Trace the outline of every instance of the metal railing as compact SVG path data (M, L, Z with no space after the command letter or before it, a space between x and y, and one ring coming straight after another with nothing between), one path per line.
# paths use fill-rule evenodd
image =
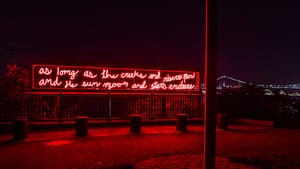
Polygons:
M11 121L20 118L27 119L30 121L57 120L70 120L79 115L86 115L91 118L108 119L128 119L130 114L138 114L142 115L142 118L156 119L165 118L173 118L179 113L184 113L188 114L190 118L199 117L203 117L203 96L198 94L174 95L153 94L143 95L138 95L130 94L126 95L118 94L111 94L106 94L30 94L22 94L6 96L0 96L0 121Z

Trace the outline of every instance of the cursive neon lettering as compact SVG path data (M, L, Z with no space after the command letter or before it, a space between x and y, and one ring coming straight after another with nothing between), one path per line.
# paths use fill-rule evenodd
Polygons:
M78 83L72 83L72 81L71 80L67 80L66 82L65 80L65 87L63 88L76 88L78 85Z
M160 83L156 81L157 82L152 83L151 88L151 90L160 89L165 89L163 90L167 89L167 87L165 83Z
M137 78L143 79L147 77L147 74L144 74L135 70L134 72L125 72L121 73L121 76L119 77L124 78L130 78L128 79L133 78L139 77Z
M49 85L54 87L55 86L59 86L63 83L59 81L57 76L55 80L54 80L47 78L49 79L41 79L39 82L39 86L47 86L49 83Z
M103 84L103 87L109 89L109 90L115 88L120 88L124 87L127 88L128 86L128 82L125 82L125 81L121 83L115 83L107 82Z
M169 84L168 89L173 90L190 90L195 89L196 86L193 84L185 84L182 82L179 84Z
M186 80L190 79L194 79L195 77L195 73L191 74L185 73L186 74L182 74L171 76L169 74L165 75L167 76L163 78L163 82L168 82L177 81L184 80L182 81L186 82Z
M146 89L147 87L146 81L142 81L144 82L142 84L138 84L134 83L131 87L133 89Z
M101 82L89 82L83 81L81 86L84 87L100 87L101 86Z
M33 77L33 83L40 89L52 88L53 89L86 89L113 90L111 89L120 90L145 90L149 91L151 90L172 91L174 92L178 90L195 91L199 91L199 73L190 71L168 71L154 70L132 69L101 68L99 67L84 67L66 66L38 65L38 67L33 67L34 72Z
M50 69L47 67L43 68L40 68L39 70L39 74L40 74L43 75L41 74L50 75L52 73L52 69Z
M191 74L185 73L183 79L184 77L184 82L189 79L195 79L196 75L195 72Z
M119 74L111 74L110 75L109 70L106 70L104 69L101 74L102 75L102 79L107 79L108 78L115 79L119 77Z
M183 76L181 75L170 76L169 73L165 78L164 76L163 82L170 82L178 80L182 80L183 78Z
M63 69L61 70L58 66L57 68L57 75L62 76L66 75L70 76L70 80L74 80L77 75L79 72L79 70L72 70L68 69L70 70L66 69L65 70Z
M93 79L97 77L97 74L94 75L91 71L84 71L83 77L84 76L85 77L92 78Z
M148 79L161 79L160 72L159 70L157 73L158 74L150 74L148 77Z

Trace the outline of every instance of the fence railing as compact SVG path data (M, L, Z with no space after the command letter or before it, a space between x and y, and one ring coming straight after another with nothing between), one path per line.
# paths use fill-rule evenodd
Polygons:
M203 96L198 94L182 95L164 95L160 94L158 95L154 94L148 95L136 95L130 94L126 95L116 94L108 94L110 93L98 95L94 94L79 95L73 94L22 94L6 96L0 96L0 121L10 121L19 118L24 118L30 121L55 120L69 120L78 115L86 115L91 118L110 119L128 119L130 114L138 114L142 115L142 118L156 119L161 118L173 118L179 113L184 113L188 114L190 118L201 117L203 116Z

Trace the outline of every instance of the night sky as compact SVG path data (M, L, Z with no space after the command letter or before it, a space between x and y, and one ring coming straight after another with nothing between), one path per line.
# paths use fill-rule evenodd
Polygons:
M3 71L7 63L17 63L18 65L30 67L34 63L76 65L90 65L112 67L126 67L172 69L194 69L203 72L204 52L204 1L160 0L144 1L111 1L92 3L69 1L55 3L35 2L0 4L0 50L1 70ZM218 38L219 42L218 57L218 74L231 76L248 82L267 83L300 83L300 56L299 46L300 42L299 2L292 0L284 3L274 0L220 0L219 7Z

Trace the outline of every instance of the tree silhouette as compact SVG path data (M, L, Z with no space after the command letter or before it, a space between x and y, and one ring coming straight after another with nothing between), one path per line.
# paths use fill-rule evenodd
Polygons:
M29 90L29 86L30 82L29 77L29 71L26 69L21 69L15 64L11 65L7 65L7 70L6 74L4 78L4 90L8 92L10 94L14 94L22 92L25 90Z

